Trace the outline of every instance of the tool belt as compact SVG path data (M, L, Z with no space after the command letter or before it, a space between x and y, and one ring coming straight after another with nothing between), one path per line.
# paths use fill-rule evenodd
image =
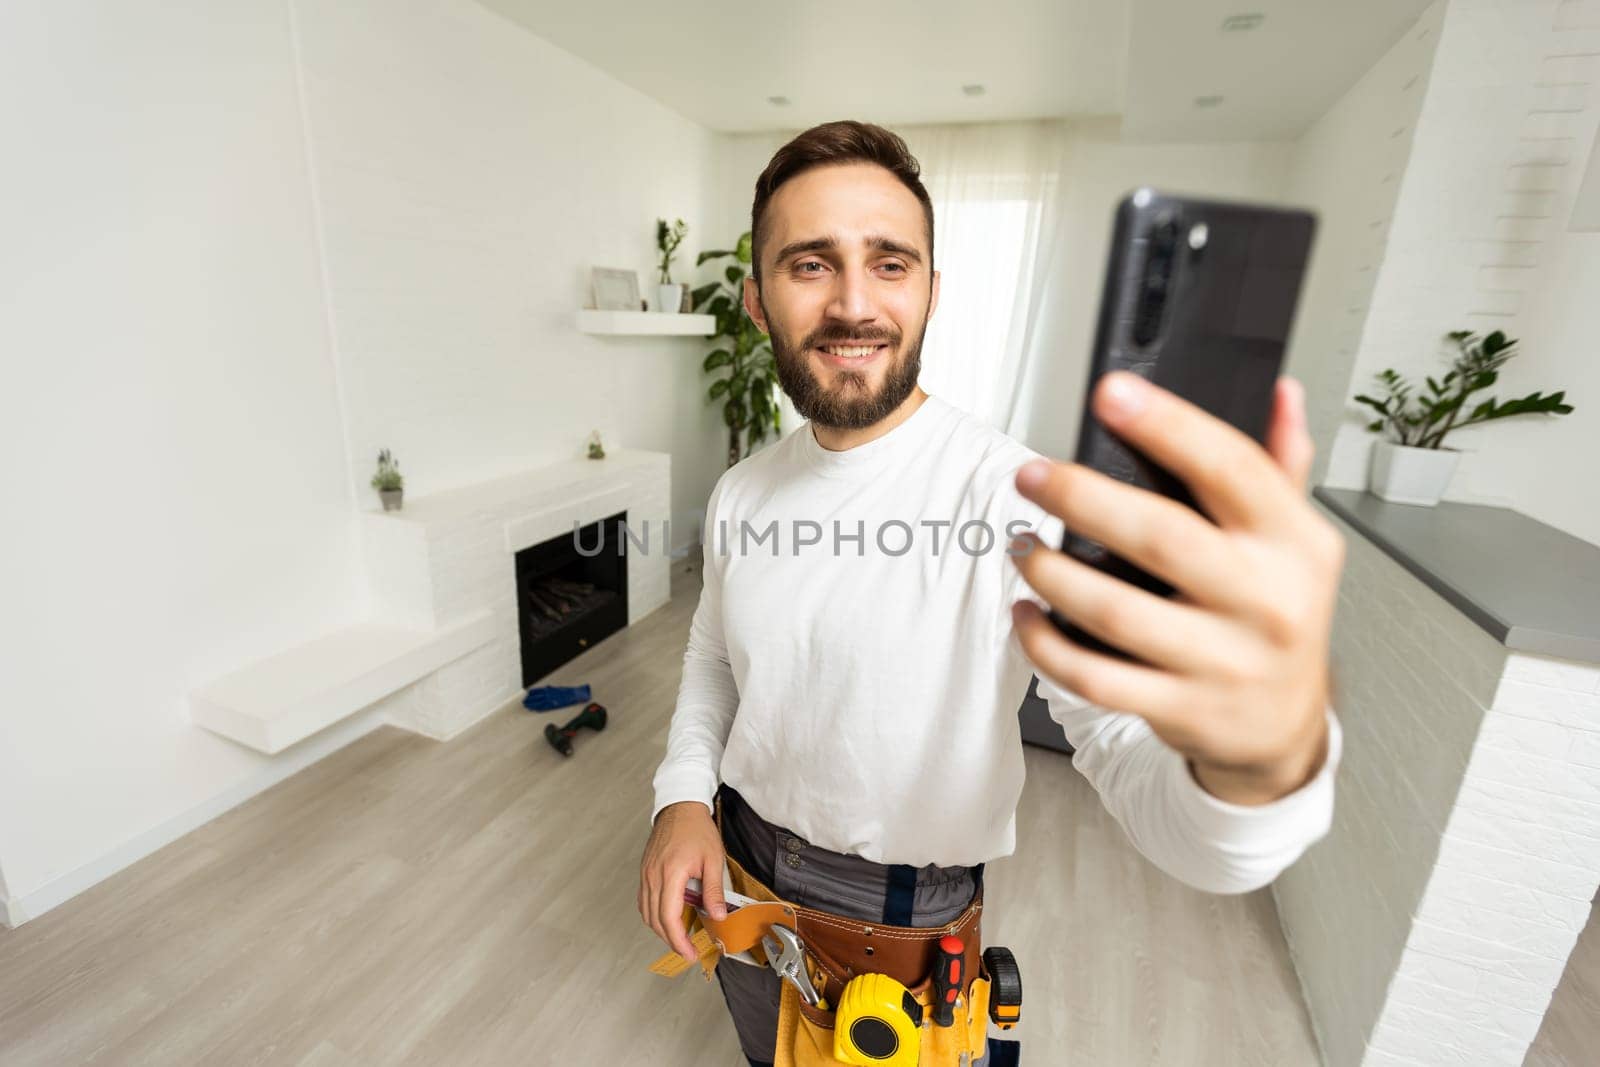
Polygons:
M721 955L739 955L765 965L772 942L762 942L774 924L793 930L803 945L805 973L823 1003L806 1004L794 982L782 981L775 1067L811 1067L849 1063L919 1064L923 1067L963 1067L984 1054L992 977L985 972L980 941L982 885L967 908L953 922L933 928L904 927L851 919L784 901L728 856L728 889L754 901L730 910L724 920L716 920L689 905L685 907L686 926L701 953L699 962L709 981ZM905 988L916 1005L905 1005L916 1022L918 1049L904 1047L891 1057L836 1059L835 1022L850 981L864 975L886 975ZM940 956L940 939L953 935L961 940L964 979L948 1025L936 1025L933 1016L935 993L934 971ZM690 967L680 957L669 952L651 968L669 976ZM853 1020L859 997L844 1008ZM721 829L720 797L714 815Z

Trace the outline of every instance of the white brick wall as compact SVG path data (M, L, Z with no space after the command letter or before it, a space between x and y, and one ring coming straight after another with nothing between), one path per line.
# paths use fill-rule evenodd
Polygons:
M1502 684L1480 730L1458 804L1448 822L1436 868L1425 893L1381 1023L1404 1020L1406 1008L1430 1005L1443 1021L1429 1031L1439 1042L1478 1054L1477 1063L1520 1064L1589 913L1600 872L1600 725L1600 667L1514 653L1508 660Z
M387 717L396 724L434 738L450 739L521 692L520 642L514 578L515 552L618 511L627 511L628 528L638 537L650 536L649 551L628 545L629 624L668 602L671 563L662 543L663 524L671 514L671 457L664 453L614 449L602 463L580 460L488 484L422 498L397 514L369 513L363 519L375 599L389 604L404 617L432 627L488 607L494 616L495 639L379 704Z
M1276 889L1280 913L1327 1063L1340 1067L1361 1063L1366 1041L1377 1023L1469 762L1484 707L1492 701L1506 657L1505 649L1360 535L1341 523L1349 548L1334 633L1334 701L1347 736L1335 820L1329 836L1279 879Z
M1334 829L1276 887L1279 910L1328 1064L1520 1064L1585 921L1600 878L1600 667L1509 652L1355 531L1344 526L1349 550L1334 638L1335 700L1347 737Z
M1545 334L1550 302L1580 305L1577 315L1595 315L1593 301L1574 290L1585 274L1564 261L1564 230L1600 114L1600 0L1447 0L1434 61L1359 348L1344 384L1330 380L1319 403L1345 407L1331 445L1317 437L1327 456L1325 484L1362 488L1374 437L1350 410L1348 396L1369 386L1375 373L1390 366L1415 379L1443 366L1441 337L1451 329L1502 330L1523 341L1523 355L1502 373L1501 389L1513 395L1566 388L1575 396L1592 381L1591 360ZM1448 442L1464 454L1446 498L1511 505L1591 541L1600 526L1600 509L1570 500L1576 427L1527 421L1464 429ZM1590 334L1598 323L1591 317L1572 326ZM1551 477L1548 469L1569 472L1566 479Z
M1328 1064L1520 1064L1600 883L1600 667L1511 654L1348 527L1350 551L1334 638L1337 705L1349 739L1331 835L1277 883L1278 905ZM1370 95L1388 77L1396 115L1404 111L1394 60L1436 38L1414 129L1393 212L1372 217L1373 232L1387 236L1347 384L1336 382L1344 342L1326 315L1309 335L1332 352L1313 351L1305 377L1325 394L1312 400L1314 427L1322 431L1329 411L1388 365L1412 375L1438 366L1439 337L1449 328L1503 329L1524 339L1526 354L1501 377L1506 393L1585 387L1593 360L1576 352L1594 329L1592 246L1579 247L1562 233L1587 146L1600 119L1600 0L1449 0L1436 5L1358 88ZM1523 424L1468 430L1456 444L1467 450L1450 497L1516 506L1582 536L1594 527L1593 500L1571 490L1595 438L1574 441L1571 426ZM1328 458L1326 484L1362 488L1371 437L1347 414L1330 441L1317 437ZM1361 100L1346 99L1306 137L1349 141L1358 160L1369 163L1380 133L1353 120ZM1362 315L1359 286L1352 285L1351 316ZM1339 205L1358 194L1328 191ZM1495 445L1473 454L1490 433Z
M1439 0L1389 50L1295 145L1287 199L1316 211L1319 222L1312 259L1290 342L1287 372L1307 385L1307 421L1318 447L1316 480L1328 466L1334 434L1346 415L1347 388L1390 237L1390 224L1410 154L1445 4Z

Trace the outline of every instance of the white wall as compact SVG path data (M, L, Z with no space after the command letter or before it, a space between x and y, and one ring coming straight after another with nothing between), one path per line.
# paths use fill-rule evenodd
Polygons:
M1534 67L1522 66L1526 110L1516 116L1518 139L1547 138L1548 164L1502 161L1495 175L1528 218L1536 245L1525 246L1538 268L1520 273L1522 302L1512 335L1520 336L1525 353L1507 367L1501 397L1565 389L1576 411L1558 419L1510 420L1464 431L1461 447L1475 449L1472 473L1481 492L1509 498L1518 510L1600 545L1600 491L1596 487L1595 457L1600 454L1600 325L1600 233L1569 231L1568 225L1586 170L1600 171L1600 153L1590 154L1600 126L1600 1L1533 4L1517 21L1532 40ZM1476 14L1486 44L1492 46L1500 19L1493 11ZM1483 267L1476 282L1481 286L1501 284L1502 273Z
M579 336L571 325L593 264L636 267L650 284L656 215L681 216L694 227L679 264L701 248L715 139L696 125L472 3L290 5L285 1L120 4L79 1L9 10L0 42L0 89L28 107L8 109L4 206L8 256L0 264L0 351L7 352L11 386L0 393L5 450L7 521L6 690L0 708L0 859L21 912L34 915L375 724L360 718L272 759L247 751L187 722L183 697L198 682L361 617L367 606L354 514L376 503L364 480L380 444L398 453L414 494L580 453L592 427L613 444L671 451L680 544L721 466L720 421L698 401L700 344Z
M1592 405L1600 393L1600 368L1592 353L1600 315L1591 297L1600 262L1600 237L1564 231L1600 115L1600 4L1592 0L1450 0L1388 242L1348 393L1367 386L1376 372L1390 365L1414 378L1443 367L1439 337L1450 329L1503 330L1523 340L1523 354L1508 364L1492 392L1502 398L1565 387L1578 410L1564 419L1522 418L1467 429L1447 442L1465 452L1449 498L1509 505L1584 539L1600 544L1600 495L1588 490L1600 429ZM1329 483L1360 488L1372 439L1352 416L1339 430L1327 474Z
M7 439L6 497L6 692L0 708L0 846L11 894L24 898L118 845L258 773L266 761L186 722L183 692L205 674L347 621L363 606L337 402L324 316L287 17L281 3L238 4L224 20L203 3L119 4L80 2L11 9L0 43L0 92L28 106L7 108L8 161L0 204L8 246L0 295L9 384L0 394Z
M318 194L321 201L335 336L345 383L357 498L364 508L378 505L366 483L377 450L392 447L417 494L581 455L590 431L598 428L607 444L670 451L681 461L675 475L675 541L693 541L690 512L703 505L715 473L720 411L692 406L706 339L600 338L574 332L573 311L588 301L591 266L637 268L643 293L655 305L655 219L683 217L690 232L674 263L674 281L696 281L695 254L723 239L710 224L716 135L470 0L400 5L357 0L338 4L297 3Z
M1289 200L1316 212L1319 222L1313 254L1290 343L1288 372L1306 385L1308 422L1318 449L1312 482L1320 482L1328 466L1336 429L1349 418L1352 370L1367 322L1373 291L1383 262L1396 200L1405 174L1445 5L1439 0L1400 37L1374 66L1297 140L1294 147L1288 190Z

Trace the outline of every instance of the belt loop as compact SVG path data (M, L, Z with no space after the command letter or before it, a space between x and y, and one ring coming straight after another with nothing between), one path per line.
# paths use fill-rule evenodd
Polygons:
M907 927L912 925L917 868L902 864L891 864L888 869L886 893L882 921L887 925Z

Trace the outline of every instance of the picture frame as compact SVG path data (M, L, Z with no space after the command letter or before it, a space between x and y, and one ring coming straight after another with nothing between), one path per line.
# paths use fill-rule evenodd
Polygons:
M595 308L599 310L639 310L641 306L637 271L617 268L594 267L592 271L592 285Z

